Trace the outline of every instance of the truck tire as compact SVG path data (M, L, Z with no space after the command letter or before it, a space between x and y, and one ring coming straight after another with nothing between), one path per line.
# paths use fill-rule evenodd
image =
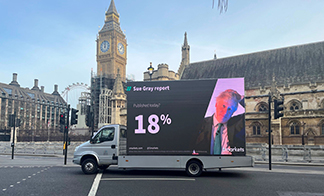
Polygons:
M90 158L87 159L82 162L82 171L86 174L92 174L97 173L98 169L98 167L97 163L94 159Z
M186 170L186 171L189 176L193 177L197 177L201 175L202 171L202 165L199 161L195 160L190 161L187 165Z

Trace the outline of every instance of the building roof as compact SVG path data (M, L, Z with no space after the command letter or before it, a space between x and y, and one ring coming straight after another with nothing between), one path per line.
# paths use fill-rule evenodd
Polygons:
M109 7L106 13L106 14L115 13L117 16L118 14L114 1L115 0L111 0L110 6Z
M99 31L102 32L110 31L114 30L124 35L123 31L122 31L120 26L119 21L113 18L109 18L108 21L106 17L105 23L101 30ZM106 16L113 13L119 18L119 14L118 13L115 5L114 0L111 0L110 6L106 12Z
M49 94L44 92L37 87L37 90L34 85L34 89L24 88L19 87L21 86L13 85L12 82L9 84L0 83L0 98L6 98L19 100L24 101L28 101L43 104L50 104L62 107L66 107L66 103L63 98L59 95L55 94L57 90L54 90L53 94ZM16 83L16 81L13 82Z
M114 83L113 92L112 91L113 95L123 95L125 94L124 89L123 82L122 84L121 78L119 72L119 68L118 71L116 79Z
M242 55L205 61L193 63L186 66L183 72L181 79L191 79L214 78L224 78L245 77L245 84L246 88L251 88L263 86L270 86L274 76L278 86L280 85L309 82L324 81L324 42L317 42L308 44L288 47Z

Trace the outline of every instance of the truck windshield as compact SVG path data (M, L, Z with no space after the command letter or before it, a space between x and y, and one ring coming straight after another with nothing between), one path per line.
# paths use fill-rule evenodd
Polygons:
M111 127L107 128L106 128L102 130L97 134L95 136L92 140L92 143L99 143L107 141L113 141L114 139L115 132L115 128Z

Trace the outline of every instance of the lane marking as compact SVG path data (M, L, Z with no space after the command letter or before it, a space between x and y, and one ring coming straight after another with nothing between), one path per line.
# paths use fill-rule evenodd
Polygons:
M133 180L140 181L138 180L145 181L195 181L195 179L185 178L104 178L100 180L111 181L135 181Z
M89 193L88 196L95 196L98 189L99 185L102 175L101 171L100 174L99 172L96 176L96 178L95 178Z

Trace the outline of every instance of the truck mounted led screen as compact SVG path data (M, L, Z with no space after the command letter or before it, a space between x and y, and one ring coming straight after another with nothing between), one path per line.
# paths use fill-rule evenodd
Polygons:
M130 155L239 155L245 155L245 119L244 96L244 78L228 78L226 79L163 81L141 82L128 82L126 91L127 93L127 153Z

